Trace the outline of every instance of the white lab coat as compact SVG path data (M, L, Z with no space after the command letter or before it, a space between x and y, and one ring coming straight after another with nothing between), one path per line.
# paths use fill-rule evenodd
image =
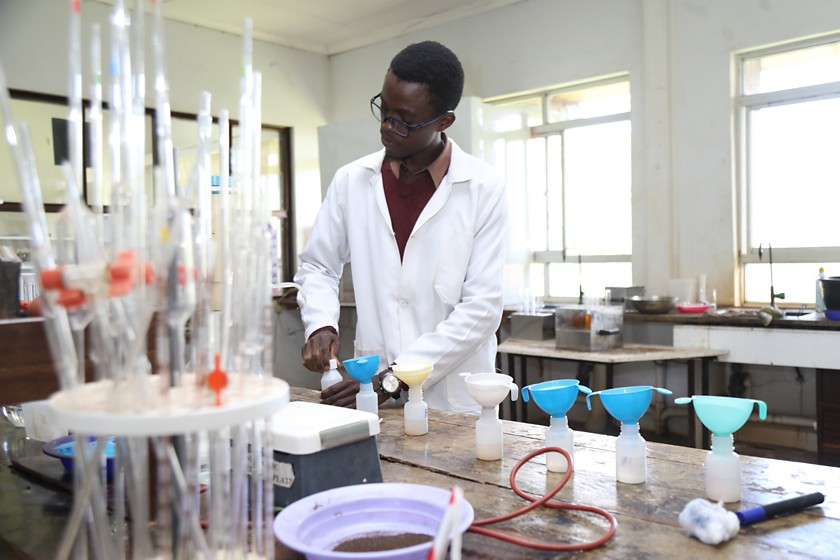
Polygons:
M425 401L432 408L476 413L481 410L468 394L461 372L495 372L496 335L503 309L504 253L507 215L503 180L491 166L463 151L453 142L450 168L419 217L408 240L401 263L380 175L385 150L368 155L339 169L328 190L313 227L309 241L299 257L299 271L294 280L302 285L305 301L299 297L306 338L319 328L330 326L338 329L339 308L338 287L343 265L350 260L358 317L355 338L355 356L380 354L380 370L389 364L421 359L433 361L434 369L423 385Z

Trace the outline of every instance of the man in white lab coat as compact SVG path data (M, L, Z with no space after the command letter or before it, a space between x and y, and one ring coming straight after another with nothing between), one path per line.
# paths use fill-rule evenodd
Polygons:
M380 123L380 134L384 149L342 167L332 180L304 251L300 255L296 281L302 285L305 299L299 297L306 339L302 354L305 367L320 374L328 369L330 358L338 356L339 282L344 263L351 262L357 314L354 356L381 355L380 371L392 364L412 360L431 360L435 368L424 384L424 398L431 408L468 412L481 410L468 394L461 372L495 372L496 337L503 306L504 242L507 215L503 180L491 166L461 150L444 132L455 120L454 111L462 95L464 76L460 62L450 50L439 43L428 41L410 45L393 58L380 92L371 99L371 109ZM321 392L322 403L354 407L359 382L346 380ZM379 393L380 404L389 398L374 377L373 384Z

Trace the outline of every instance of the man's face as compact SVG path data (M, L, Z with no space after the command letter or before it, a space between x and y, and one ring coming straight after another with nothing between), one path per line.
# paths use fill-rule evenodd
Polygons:
M399 80L390 70L386 75L381 92L380 105L386 116L401 120L410 125L420 124L435 118L440 114L430 101L426 85ZM387 120L383 121L380 126L381 141L386 151L386 157L400 160L408 158L440 143L440 133L452 123L454 116L447 115L426 126L409 131L408 136L403 137L394 132Z

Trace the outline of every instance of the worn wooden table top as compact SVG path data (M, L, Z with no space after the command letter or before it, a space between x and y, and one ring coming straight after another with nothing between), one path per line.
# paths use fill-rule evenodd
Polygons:
M635 362L713 358L727 354L728 350L720 350L705 348L682 348L669 346L626 344L620 347L597 351L586 351L566 349L557 349L554 340L539 341L508 338L498 346L498 352L502 353L606 364L617 364Z
M605 547L584 553L589 558L632 559L683 558L840 558L840 468L742 456L742 502L726 506L734 511L817 491L826 494L825 503L800 513L759 523L742 529L734 539L714 547L685 536L678 523L678 515L691 499L705 497L703 462L707 451L647 442L647 482L636 486L615 481L614 436L575 432L574 475L555 500L597 506L611 512L619 522L616 535ZM384 408L379 411L382 419L378 445L385 482L413 482L448 488L458 483L475 510L476 519L488 518L517 509L526 503L510 490L509 473L519 459L544 444L545 427L504 421L504 459L490 462L477 460L474 453L475 417L433 410L429 410L429 433L424 436L405 436L402 408ZM606 531L607 521L593 514L540 509L495 527L517 535L561 543L594 541ZM520 548L469 532L464 539L463 557L474 559L510 559L565 558L571 553L552 553ZM540 496L560 481L560 473L547 473L542 455L521 469L516 482L523 491ZM293 389L292 400L317 400L317 391ZM296 558L286 550L283 557Z

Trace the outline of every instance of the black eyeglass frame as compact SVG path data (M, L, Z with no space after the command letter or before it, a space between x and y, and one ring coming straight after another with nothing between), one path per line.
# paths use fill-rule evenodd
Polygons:
M370 99L370 105L371 111L375 119L381 123L387 121L394 132L402 137L407 137L412 131L426 126L433 123L449 114L455 114L452 110L447 111L423 123L413 125L391 116L383 116L384 112L380 106L376 102L377 98L381 98L381 93L374 96ZM406 131L403 133L399 127L403 127Z

